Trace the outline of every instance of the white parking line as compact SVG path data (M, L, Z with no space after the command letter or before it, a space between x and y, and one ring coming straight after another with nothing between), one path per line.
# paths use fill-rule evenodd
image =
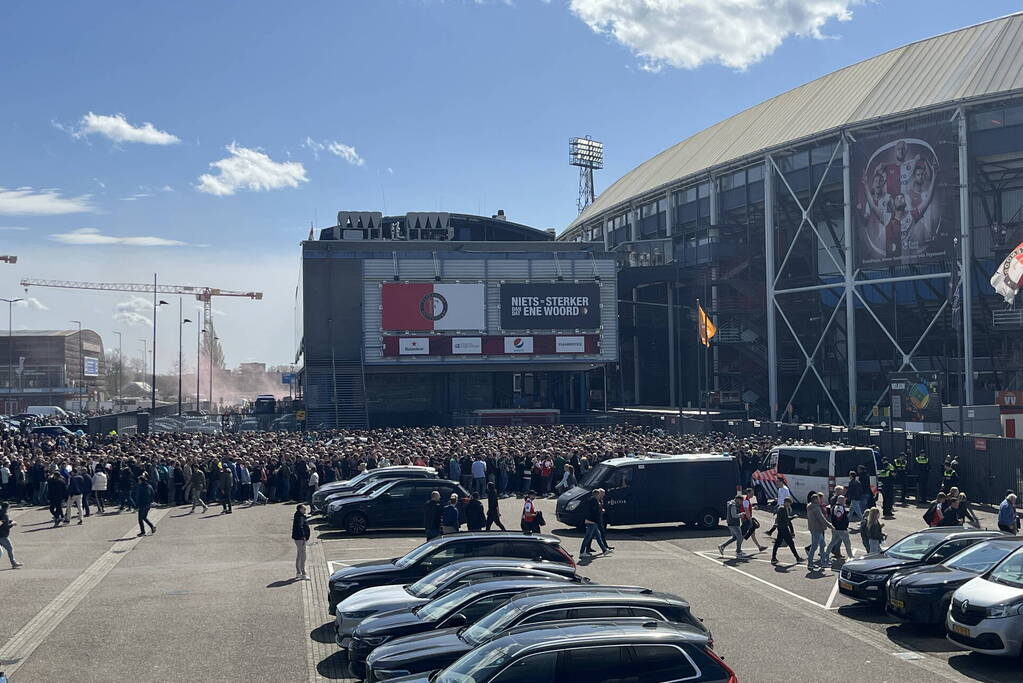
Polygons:
M828 599L826 605L826 609L832 609L833 602L838 594L839 586L837 578Z
M776 585L766 580L727 564L721 558L710 556L704 551L699 551L694 554L761 583L771 587L789 596L800 600L825 610L829 609L827 605L819 603L799 594Z

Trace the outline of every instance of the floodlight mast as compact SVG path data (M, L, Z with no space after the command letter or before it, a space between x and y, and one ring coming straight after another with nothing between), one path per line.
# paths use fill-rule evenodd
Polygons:
M577 207L580 213L595 200L595 194L593 180L593 169L603 169L604 153L603 143L593 140L590 136L570 138L570 165L580 167L579 191L577 201Z

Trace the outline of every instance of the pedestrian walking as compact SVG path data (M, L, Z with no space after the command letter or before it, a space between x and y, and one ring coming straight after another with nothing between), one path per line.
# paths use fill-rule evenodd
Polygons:
M139 478L134 497L138 510L137 514L140 530L139 537L146 536L145 525L148 525L152 533L156 534L156 526L148 519L148 515L155 498L155 490L149 482L148 472L142 472Z
M54 527L59 526L63 520L64 514L63 509L64 501L67 497L68 492L68 488L63 478L58 472L54 471L46 483L46 487L47 499L49 503L49 510L53 519Z
M496 525L503 531L507 531L501 520L499 504L500 496L493 482L489 482L487 489L487 504L486 527L487 531L491 530L492 525Z
M191 494L191 509L189 515L194 511L197 504L202 506L203 513L207 512L208 508L207 504L203 501L202 496L204 494L207 484L205 472L200 467L196 467L193 472L190 482Z
M798 554L794 542L795 533L792 521L797 516L792 507L792 500L790 496L784 503L775 510L775 519L774 530L777 534L773 544L771 563L777 563L777 550L783 545L787 545L794 557L797 563L804 561Z
M848 558L852 558L853 554L849 532L849 511L845 504L846 500L844 495L839 495L829 510L831 523L833 526L832 537L825 554L829 556L837 550L836 559L844 559L840 553L840 546L844 544Z
M485 493L487 477L487 470L486 463L482 457L477 456L472 460L471 469L473 485L472 490L481 494Z
M816 567L823 569L830 567L830 562L825 551L825 530L834 528L825 516L821 502L822 494L814 493L808 502L806 510L807 518L807 527L811 537L807 558L807 568L812 571ZM817 552L818 560L815 565L814 556Z
M756 535L756 531L760 525L759 521L753 516L753 488L747 488L744 493L742 504L742 511L741 528L744 540L752 540L761 552L766 550L766 546L761 545Z
M861 526L861 536L865 548L869 554L879 553L881 549L881 542L885 539L885 535L883 531L884 524L880 521L881 511L877 507L873 507L868 510L865 522Z
M863 493L862 486L855 471L848 472L849 480L846 489L846 498L848 505L851 509L849 512L849 521L854 522L862 521L865 511L862 501Z
M442 507L440 503L440 495L439 491L435 490L431 492L430 498L426 503L424 507L424 527L427 542L442 534Z
M99 514L105 513L105 507L103 498L105 497L108 487L108 478L104 468L100 465L92 476L92 492L97 510Z
M458 494L452 493L450 496L449 503L443 508L441 518L441 530L443 534L450 534L459 532L460 522L460 513L457 506L458 500Z
M719 555L723 555L726 547L734 542L736 546L735 553L737 558L744 558L750 556L742 552L742 546L743 536L741 528L742 520L742 504L743 498L742 494L736 494L734 498L726 504L726 525L732 537L727 540L718 547Z
M316 469L312 468L308 478L308 490L307 497L311 505L313 495L319 486L319 475Z
M594 490L592 495L587 502L587 510L585 518L586 531L581 545L580 554L581 558L593 557L594 553L591 544L595 538L603 554L610 554L615 549L607 544L603 531L604 527L604 497L605 493L604 489L599 488Z
M792 495L786 481L783 478L781 485L778 489L776 500L776 504L779 508L783 506L787 500L791 499Z
M233 472L229 463L222 462L217 465L220 467L218 476L221 493L222 514L232 514L232 496L234 481Z
M12 569L17 569L24 566L16 560L11 542L9 537L10 531L17 523L11 520L8 514L9 505L7 502L0 503L0 557L6 550Z
M965 493L966 492L960 492L959 497L959 509L961 518L964 524L968 522L972 526L977 529L981 528L980 521L974 513Z
M296 580L311 580L306 573L306 555L307 545L311 534L306 515L306 508L304 504L299 504L293 517L292 534L292 538L296 546Z
M83 524L83 497L85 494L85 485L83 476L77 469L73 469L70 477L67 506L65 511L64 522L70 524L71 510L73 506L77 512L78 525Z
M261 498L263 504L267 504L269 501L266 495L261 492L267 480L267 475L266 468L260 465L251 471L251 478L253 495L249 506L259 504Z
M1012 491L1007 491L1004 499L999 506L998 515L998 529L1009 534L1018 534L1019 526L1018 518L1015 506L1017 497Z
M528 533L540 533L540 528L537 521L538 515L535 505L534 499L536 494L533 490L528 490L525 494L525 498L522 510L520 525L522 531Z
M479 493L473 490L470 501L465 505L465 516L468 531L482 531L486 523L486 517ZM494 486L491 482L489 485Z

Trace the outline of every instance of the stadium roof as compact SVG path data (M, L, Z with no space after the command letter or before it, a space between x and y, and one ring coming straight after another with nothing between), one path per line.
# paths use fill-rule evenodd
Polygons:
M562 238L577 225L621 203L677 181L747 157L845 128L892 116L1023 89L1023 13L1018 13L906 45L834 72L769 99L697 133L636 167L609 187L569 225Z

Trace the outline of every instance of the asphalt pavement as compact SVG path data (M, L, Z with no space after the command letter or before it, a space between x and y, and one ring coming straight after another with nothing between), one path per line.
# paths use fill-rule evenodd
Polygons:
M326 581L331 570L357 562L399 556L422 542L421 531L380 531L353 538L314 519L314 540L309 549L310 582L294 582L294 546L290 539L292 505L236 506L233 515L220 515L218 507L188 515L188 508L154 509L158 534L138 539L134 513L92 516L83 524L52 529L46 509L15 509L12 541L24 568L10 571L6 558L0 561L0 664L12 681L138 681L346 680L344 655L333 645L332 618L327 614ZM771 565L769 549L743 561L715 549L728 536L724 526L708 532L668 525L611 529L608 537L616 552L580 562L580 573L600 583L641 585L682 595L713 632L717 651L745 682L783 682L854 676L871 682L1020 681L1019 662L968 654L935 631L900 625L875 608L857 605L837 593L835 572L812 573L792 562L787 548L778 552L783 564ZM889 542L922 527L922 509L896 507L896 518L885 521ZM578 558L581 534L556 522L552 498L538 501L550 524L543 530L561 538L565 548ZM517 530L521 499L502 500L505 525ZM772 516L760 512L762 544ZM983 526L994 526L994 515L980 512ZM800 555L809 536L798 532ZM863 552L854 534L854 551Z

